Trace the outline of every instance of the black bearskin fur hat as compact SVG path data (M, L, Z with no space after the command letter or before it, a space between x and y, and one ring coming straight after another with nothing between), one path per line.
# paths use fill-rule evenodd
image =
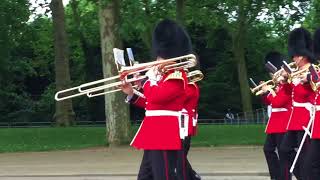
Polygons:
M158 23L153 32L152 41L152 52L154 57L160 57L165 59L186 55L192 53L192 47L190 38L186 31L177 23L174 21L167 19L165 19Z
M288 54L290 58L293 58L295 56L303 56L308 58L309 62L313 63L315 59L312 52L312 40L311 35L309 31L303 28L297 28L295 29L289 33L288 44Z
M265 57L265 63L269 62L268 61L274 65L278 70L282 68L281 67L283 63L282 61L284 61L284 58L282 54L277 51L272 51L268 53L267 53Z
M313 50L315 58L315 59L319 61L320 59L320 28L319 28L315 31L313 39L314 46L313 44Z

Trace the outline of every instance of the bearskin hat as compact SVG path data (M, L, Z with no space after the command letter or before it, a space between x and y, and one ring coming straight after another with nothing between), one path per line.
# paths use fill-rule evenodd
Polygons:
M280 53L277 51L272 51L268 53L267 53L265 57L265 63L269 62L268 61L274 65L278 70L280 69L283 63L282 61L284 61L284 56Z
M320 28L319 28L315 31L314 35L313 40L314 45L313 43L313 50L315 58L315 59L319 61L320 59Z
M166 19L158 23L153 32L152 43L152 52L154 57L161 57L165 59L186 55L192 53L192 47L190 38L186 31L178 24L172 20Z
M303 28L297 28L295 29L289 33L288 44L288 53L289 57L299 56L303 56L307 57L310 62L314 62L315 59L312 52L312 40L311 35L309 31Z

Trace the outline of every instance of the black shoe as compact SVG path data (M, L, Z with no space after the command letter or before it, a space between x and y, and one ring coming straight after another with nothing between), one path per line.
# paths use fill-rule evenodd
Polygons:
M195 173L194 176L194 178L192 179L197 180L201 180L201 178L199 174Z

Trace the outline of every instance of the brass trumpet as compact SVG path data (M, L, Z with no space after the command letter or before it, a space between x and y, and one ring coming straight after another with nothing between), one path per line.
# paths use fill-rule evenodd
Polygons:
M293 78L307 78L312 76L312 79L309 79L309 83L310 83L312 89L315 91L320 87L320 82L318 82L319 77L317 73L320 72L320 65L310 64L310 65L303 69L294 71L290 74L289 75L289 79L291 82Z
M270 89L274 89L279 82L284 79L283 78L282 73L287 71L286 68L286 66L288 66L287 68L295 68L295 63L293 62L289 63L291 64L287 64L285 63L283 67L271 75L272 79L271 79L260 84L255 86L254 88L250 88L251 92L257 96L262 94L265 92L261 89L265 86L269 86Z
M257 86L253 88L250 88L251 92L257 96L258 96L264 93L264 90L263 92L262 87L267 86L272 89L275 88L276 84L274 80L272 79L270 80L269 80L260 84Z
M144 75L137 77L134 75L140 73L144 73L156 66L160 66L166 71L180 69L187 69L195 66L197 62L196 60L196 56L192 54L187 55L174 58L162 60L146 63L138 64L131 66L127 67L125 66L120 68L119 75L99 80L83 84L79 86L63 90L56 93L55 96L56 101L59 101L83 95L87 95L89 97L93 97L98 95L96 94L103 95L99 93L106 94L119 91L119 87L123 82L130 83L134 82L139 81L146 78L146 75Z

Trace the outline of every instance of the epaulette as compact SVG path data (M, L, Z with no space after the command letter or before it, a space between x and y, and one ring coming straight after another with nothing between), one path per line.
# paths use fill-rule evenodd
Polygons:
M164 81L166 81L172 79L179 79L184 80L183 76L181 71L175 70L175 71L168 75Z

